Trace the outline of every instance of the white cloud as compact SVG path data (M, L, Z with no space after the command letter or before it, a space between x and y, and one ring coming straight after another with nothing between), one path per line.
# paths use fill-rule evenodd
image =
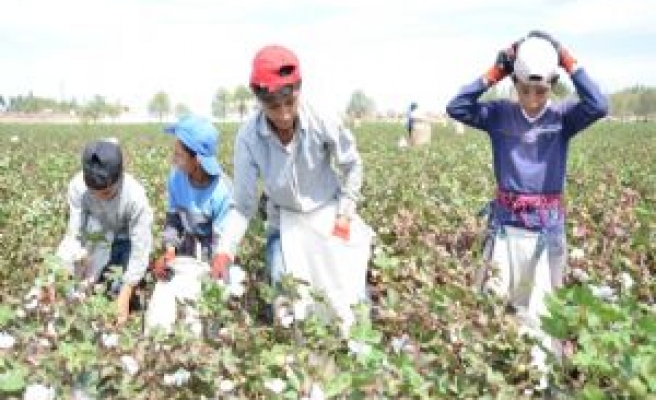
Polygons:
M174 103L185 103L197 112L208 113L212 97L218 87L232 88L247 81L252 57L259 47L275 42L287 45L299 54L304 72L304 92L322 107L343 110L353 90L360 89L375 99L381 109L404 109L409 101L418 101L426 110L439 110L460 86L476 78L494 59L496 51L532 29L541 28L553 33L576 52L579 58L608 91L637 83L656 84L649 66L656 65L656 26L649 17L656 14L656 3L648 0L629 0L619 3L606 0L546 1L480 0L442 3L416 0L381 2L336 0L271 2L262 0L233 2L193 1L62 0L57 2L39 0L4 3L0 21L0 63L3 67L0 83L2 95L24 94L31 90L38 95L84 99L97 93L142 109L156 91L163 90L169 93Z

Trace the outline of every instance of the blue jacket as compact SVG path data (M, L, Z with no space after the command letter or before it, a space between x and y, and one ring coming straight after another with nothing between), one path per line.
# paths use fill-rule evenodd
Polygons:
M608 101L584 70L580 68L571 75L579 99L548 103L542 113L535 120L529 120L518 103L504 99L482 102L478 102L479 97L489 88L481 78L462 88L458 94L448 103L447 112L452 118L470 126L487 132L490 138L493 154L494 173L499 189L513 193L526 194L561 194L564 188L568 147L570 139L590 125L607 114Z

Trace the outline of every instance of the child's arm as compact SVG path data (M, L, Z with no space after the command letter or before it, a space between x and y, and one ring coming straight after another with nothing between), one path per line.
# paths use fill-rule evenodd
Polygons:
M579 98L577 102L567 103L563 112L563 119L564 133L570 138L593 123L607 115L608 111L608 99L601 91L594 81L592 81L585 70L581 68L577 68L571 75L571 78Z
M230 208L221 222L221 229L220 240L217 246L218 253L213 259L219 259L219 254L223 264L227 264L230 260L234 260L238 247L246 232L250 219L257 213L259 202L257 195L257 181L259 173L246 139L238 133L236 140L234 152L234 183L232 199L235 206Z
M152 230L153 214L145 194L142 189L141 193L137 193L128 211L129 215L130 256L123 277L123 283L136 286L143 277L149 264L149 259L152 248Z
M338 200L338 216L342 217L346 220L350 220L355 213L357 203L361 197L360 191L362 186L363 166L362 160L357 148L355 139L351 131L340 123L337 119L325 119L323 128L326 136L327 143L338 170L343 178L340 193Z
M168 202L166 215L165 218L165 224L162 235L162 242L164 249L177 248L180 244L181 236L184 231L184 228L180 216L177 211L178 209L178 202L176 198L175 187L176 172L174 170L168 178L167 187Z
M452 118L474 128L486 130L490 116L494 107L494 102L484 102L482 103L478 101L479 97L485 93L489 87L484 76L471 83L463 87L459 92L448 104L446 110L448 115Z

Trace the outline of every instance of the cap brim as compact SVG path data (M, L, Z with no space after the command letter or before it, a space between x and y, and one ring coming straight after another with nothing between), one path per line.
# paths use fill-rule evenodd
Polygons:
M209 175L215 176L220 174L220 167L217 160L215 156L204 156L197 154L196 158L205 172Z

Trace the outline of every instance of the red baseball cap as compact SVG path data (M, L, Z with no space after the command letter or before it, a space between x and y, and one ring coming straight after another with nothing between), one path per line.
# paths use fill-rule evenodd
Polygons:
M284 47L276 45L270 45L263 48L257 52L253 61L253 67L250 80L250 87L257 91L264 91L272 94L277 92L281 89L290 85L296 85L300 83L301 79L300 67L298 59L292 51Z

